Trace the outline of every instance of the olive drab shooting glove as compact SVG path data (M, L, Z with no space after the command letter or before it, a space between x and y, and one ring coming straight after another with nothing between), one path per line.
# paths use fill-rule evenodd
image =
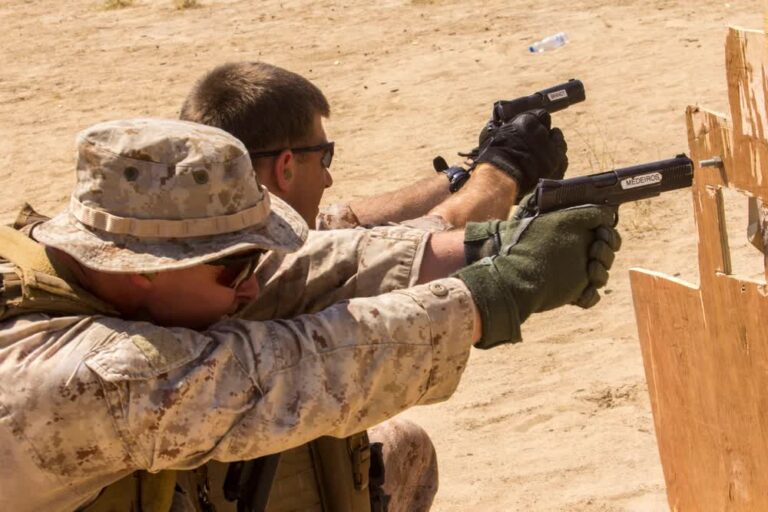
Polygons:
M562 179L568 166L567 147L563 134L558 128L552 128L550 113L541 109L520 114L510 121L492 130L482 130L474 164L489 163L504 171L518 183L519 198L532 191L540 179Z
M614 227L617 211L615 207L601 206L581 206L535 216L510 220L468 224L465 234L465 246L468 265L453 275L466 282L480 313L482 324L482 336L475 346L484 349L506 342L521 341L520 325L533 313L546 311L568 304L574 304L584 308L592 307L601 299L597 291L607 283L608 271L621 244L621 237Z

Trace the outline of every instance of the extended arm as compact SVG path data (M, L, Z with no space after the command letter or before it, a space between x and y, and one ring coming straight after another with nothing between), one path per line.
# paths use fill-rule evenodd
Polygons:
M257 270L260 286L259 298L239 313L239 317L254 320L266 320L274 318L287 318L303 313L317 312L337 302L357 297L370 297L449 276L465 265L463 244L464 232L460 230L443 233L428 234L421 230L398 226L391 226L360 230L311 231L305 246L295 253L283 257L273 253Z
M475 160L476 165L471 177L457 193L449 195L447 189L447 181L444 176L428 178L393 192L356 201L350 205L352 215L363 225L380 225L390 222L398 222L424 215L437 216L453 227L464 227L467 223L507 217L510 209L521 196L531 191L540 178L562 178L567 168L567 146L560 130L551 126L551 118L545 110L522 113L497 129L484 140Z
M508 175L491 164L481 164L472 172L472 179L468 180L462 188L454 194L448 192L448 182L442 174L420 180L415 183L394 191L353 201L349 206L361 224L374 226L405 221L427 215L439 216L452 227L460 228L470 221L476 222L496 218L506 218L517 197L517 183Z
M146 323L107 319L85 320L51 328L56 336L28 336L29 349L44 343L47 357L26 362L46 376L35 389L16 389L11 382L3 397L12 403L33 394L40 411L62 420L59 434L69 442L56 444L56 436L36 436L54 471L69 463L87 477L90 466L79 465L81 452L98 453L92 464L111 465L116 471L197 466L212 458L223 461L245 460L291 448L323 435L343 436L367 428L411 406L443 400L454 391L467 360L476 327L474 305L466 287L459 279L444 279L439 287L424 285L404 291L339 303L318 313L287 320L260 322L233 320L218 323L205 332L163 328ZM61 340L75 334L88 342L64 349ZM70 391L83 394L76 403L70 400Z
M431 209L441 203L450 195L446 178L441 174L421 179L404 187L388 192L355 200L349 203L349 206L362 226L379 226L398 222L423 216Z
M260 296L240 314L244 318L259 320L290 317L302 313L319 311L337 302L357 297L369 297L412 286L419 282L421 265L430 237L425 231L399 226L391 226L360 230L345 230L311 231L305 245L297 252L284 256L272 253L256 271L260 282Z
M457 227L463 227L469 222L478 222L496 218L506 218L515 202L518 195L518 189L517 182L503 171L490 164L480 164L474 170L471 177L460 190L429 211L427 215L435 215L442 218L451 225Z

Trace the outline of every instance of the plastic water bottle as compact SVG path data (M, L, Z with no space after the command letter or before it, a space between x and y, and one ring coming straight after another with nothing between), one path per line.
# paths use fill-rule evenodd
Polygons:
M564 45L568 42L568 38L565 32L558 32L539 41L532 43L528 48L530 52L537 53L552 50L560 47Z

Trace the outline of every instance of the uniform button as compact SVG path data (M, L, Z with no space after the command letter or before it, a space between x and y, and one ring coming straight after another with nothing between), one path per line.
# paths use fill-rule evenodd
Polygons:
M433 283L428 286L430 290L436 297L444 297L448 295L449 291L443 284L439 283Z

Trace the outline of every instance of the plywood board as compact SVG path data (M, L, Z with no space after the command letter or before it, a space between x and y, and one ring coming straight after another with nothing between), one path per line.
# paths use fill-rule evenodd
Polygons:
M731 275L722 193L724 187L734 188L750 196L768 200L768 172L763 164L768 156L766 102L766 41L763 32L730 29L725 45L732 124L724 116L696 108L688 108L687 123L690 152L695 164L693 192L694 210L699 238L698 255L701 283L697 286L651 271L632 270L631 281L639 334L660 453L671 510L680 511L768 510L768 301L766 283L750 281ZM723 159L724 168L700 168L698 161L715 157Z
M733 123L734 156L740 164L729 168L729 174L731 185L736 188L747 191L756 196L765 197L768 192L768 176L764 165L768 160L768 105L765 100L768 96L768 63L765 36L761 31L730 28L728 33L726 43L726 62L729 100L731 119Z

